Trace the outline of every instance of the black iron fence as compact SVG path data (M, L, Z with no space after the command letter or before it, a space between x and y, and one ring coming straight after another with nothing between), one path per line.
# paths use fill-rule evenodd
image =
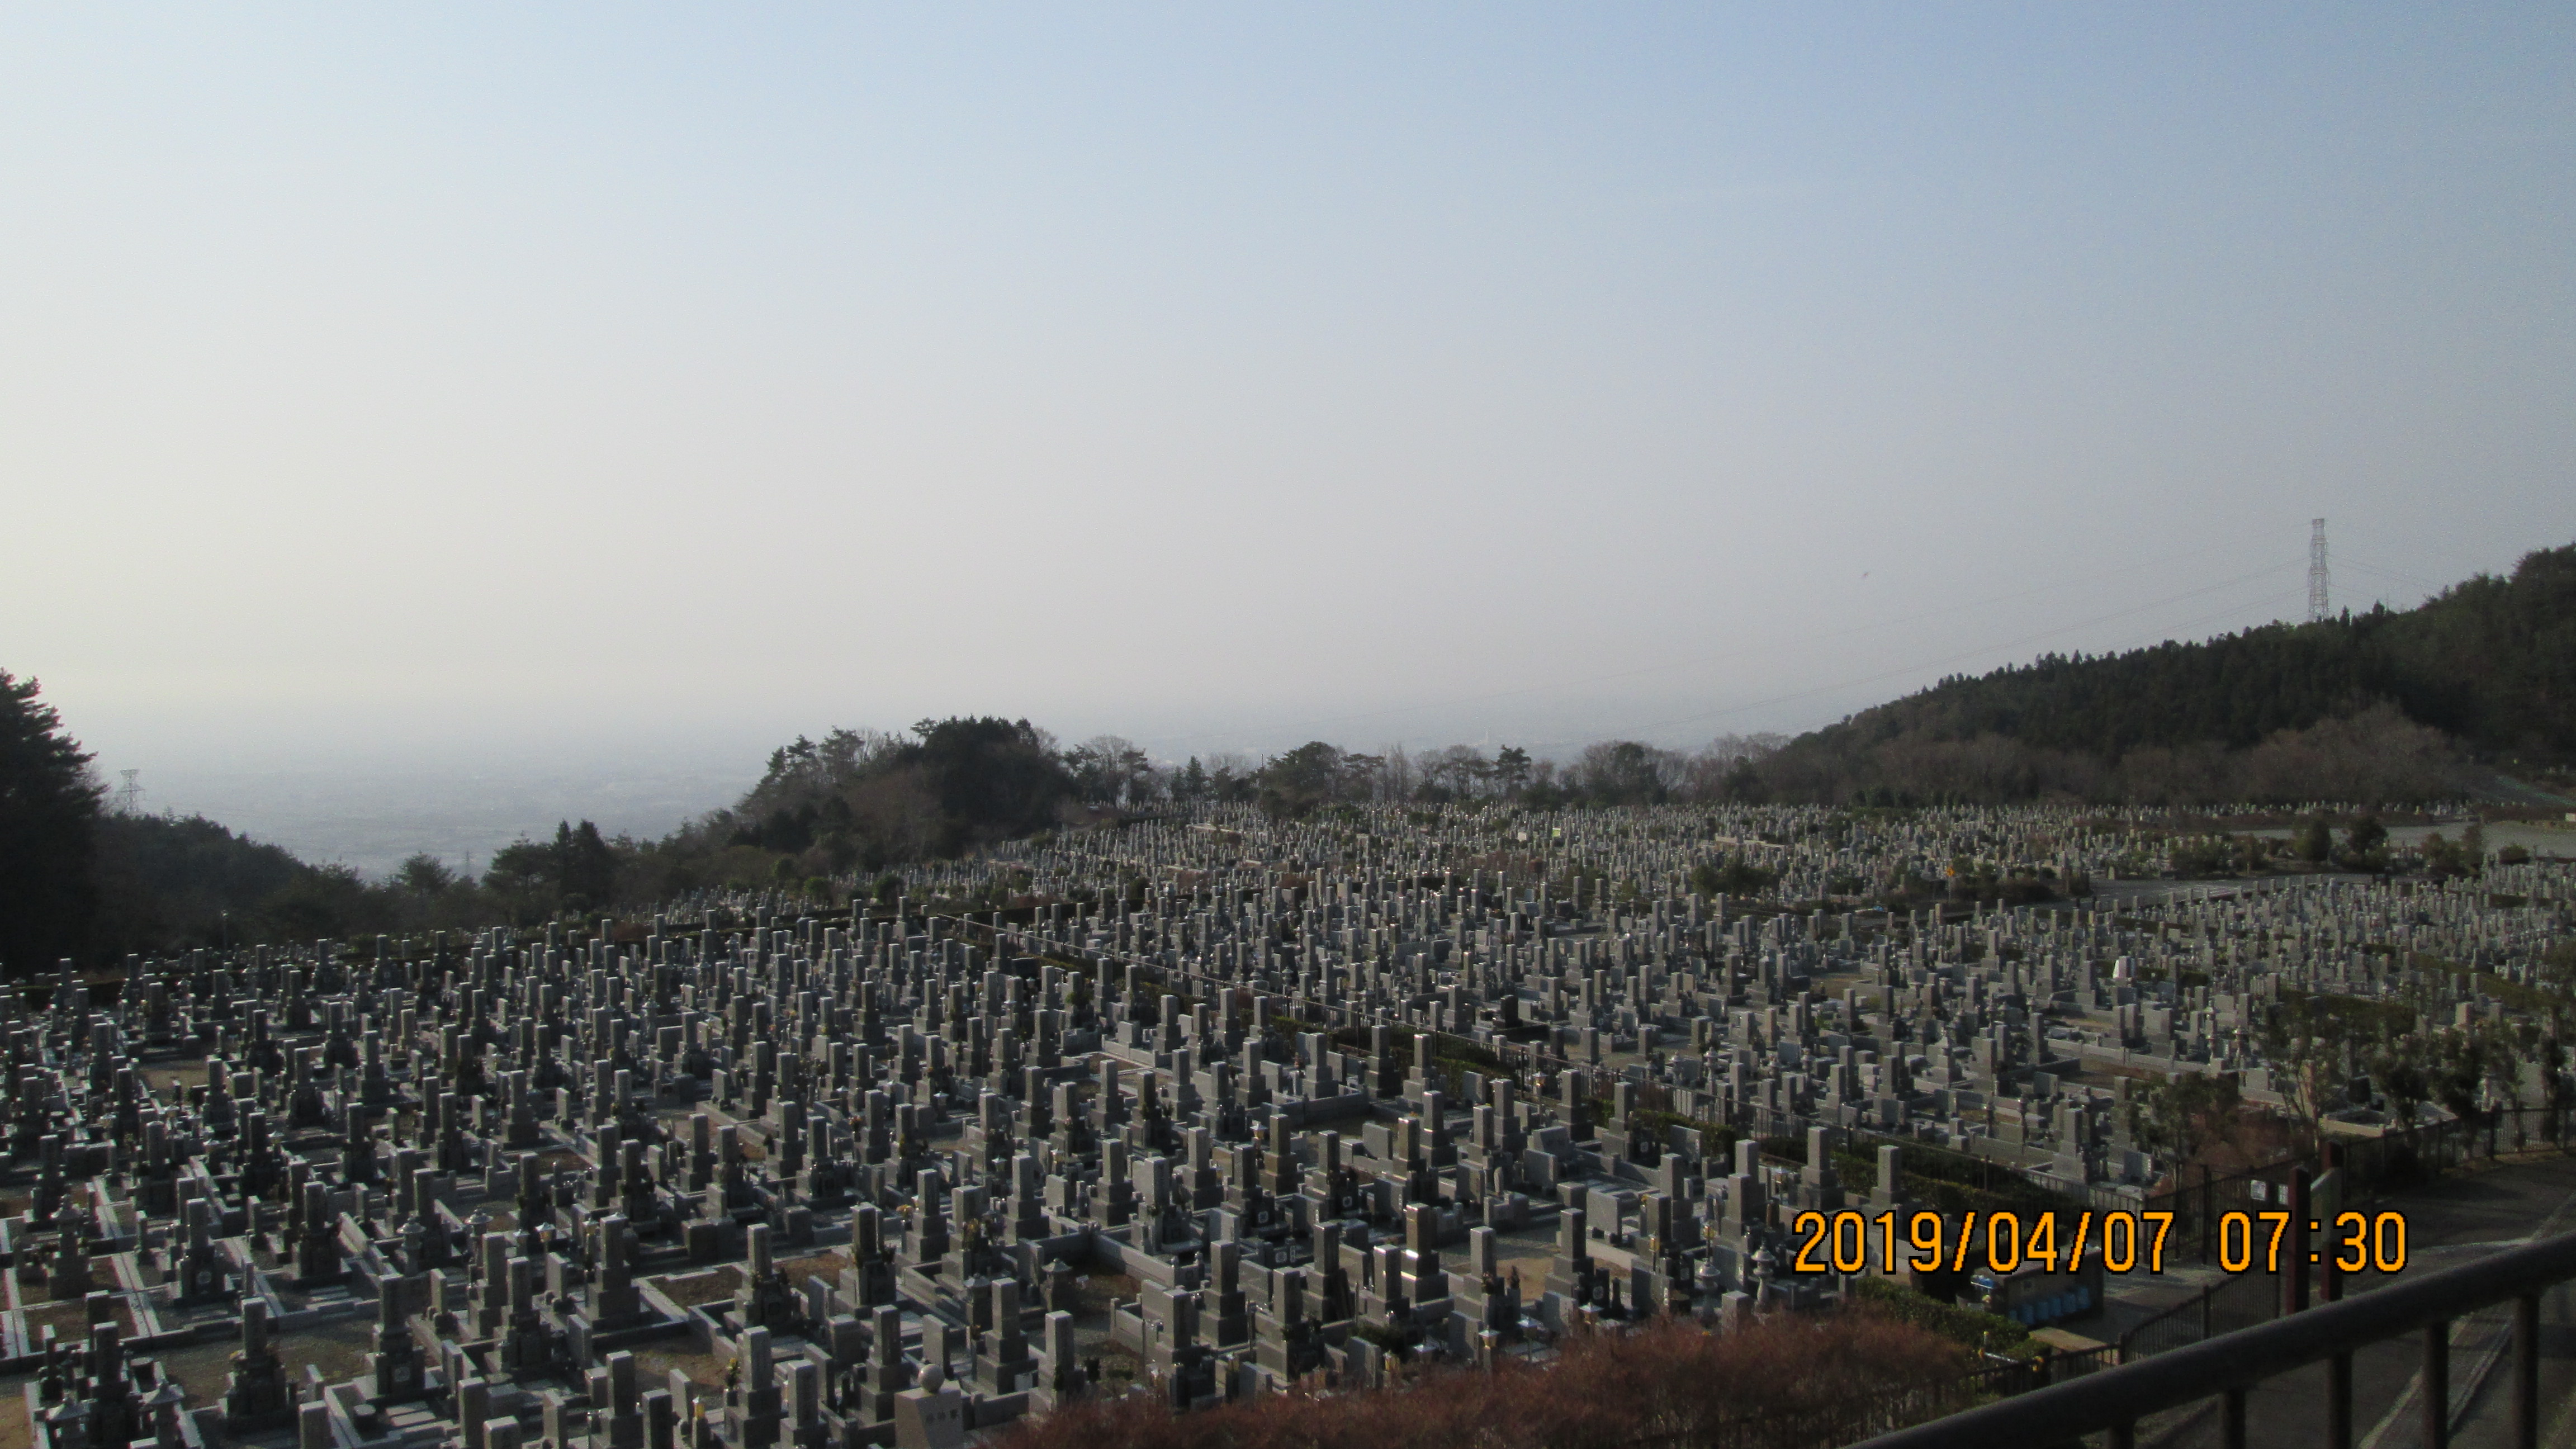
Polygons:
M2425 1182L2481 1159L2543 1147L2564 1151L2569 1114L2553 1107L2503 1110L2375 1138L2334 1142L2320 1160L2297 1155L2246 1171L2195 1181L2185 1189L2149 1196L2147 1208L2177 1213L2169 1257L2216 1263L2215 1222L2225 1213L2286 1207L2300 1171L2334 1168L2346 1208L2374 1201L2393 1191ZM2152 1356L2276 1319L2282 1310L2283 1284L2279 1275L2251 1269L2217 1280L2190 1297L2123 1331L2118 1344L2121 1363Z
M2127 1329L2117 1342L2118 1360L2124 1363L2166 1352L2228 1333L2272 1321L2280 1313L2282 1292L2277 1274L2251 1270L2216 1280L2191 1297Z
M2217 1226L2226 1214L2282 1208L2293 1173L2303 1165L2316 1172L2336 1168L2346 1207L2373 1201L2391 1191L2429 1181L2478 1160L2540 1148L2565 1151L2576 1132L2576 1110L2545 1106L2493 1110L2369 1138L2331 1138L2315 1153L2302 1152L2222 1175L2198 1168L2160 1190L2119 1203L2097 1202L2092 1205L2174 1212L2175 1222L2167 1244L2169 1259L2218 1263Z
M2576 1233L2505 1251L2479 1262L2381 1286L2375 1290L1886 1434L1868 1441L1867 1449L1985 1449L1994 1445L2057 1445L2100 1431L2114 1449L2131 1449L2140 1419L2215 1398L2226 1449L2245 1446L2247 1391L2312 1363L2331 1366L2311 1442L2348 1449L2353 1439L2353 1355L2367 1346L2420 1332L2426 1393L2422 1396L2422 1440L2431 1449L2446 1449L2450 1438L2449 1381L2450 1328L2456 1320L2492 1306L2510 1303L2512 1364L2506 1390L2512 1445L2535 1449L2539 1435L2540 1294L2576 1277Z

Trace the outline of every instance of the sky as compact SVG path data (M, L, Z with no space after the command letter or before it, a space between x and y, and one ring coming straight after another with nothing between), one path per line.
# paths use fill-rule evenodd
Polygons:
M792 735L970 712L1029 718L1070 740L1113 730L1168 758L1297 744L1661 742L1814 726L1960 671L2219 632L2304 612L2309 519L2328 517L2337 606L2411 605L2448 582L2575 538L2576 14L2563 6L448 6L12 7L0 66L0 669L37 677L106 770L138 768L154 805L275 823L536 791L530 819L603 790L637 801L634 829L721 801Z

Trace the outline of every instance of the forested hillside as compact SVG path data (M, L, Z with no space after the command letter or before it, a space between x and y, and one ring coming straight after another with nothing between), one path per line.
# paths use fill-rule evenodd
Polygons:
M834 730L819 745L803 738L773 753L767 773L735 806L687 823L659 840L607 839L591 821L560 822L551 838L521 839L498 850L480 879L462 876L432 855L412 856L389 879L367 880L345 866L315 865L205 818L107 812L92 760L33 682L0 673L0 973L23 976L50 970L65 957L92 964L138 952L534 921L651 906L705 887L764 885L823 895L898 864L955 854L1053 826L1083 810L1146 800L1132 772L1145 770L1142 754L1097 741L1065 751L1028 722L975 717L921 722L907 737Z
M1959 677L1800 738L1763 764L1764 781L1779 798L2009 797L2056 792L2144 801L2233 798L2423 798L2467 788L2476 764L2560 766L2576 763L2576 545L2527 554L2509 579L2478 576L2409 611L2378 609L2321 623L2268 626L2200 643L2169 643L2112 657L2052 657L1974 678Z

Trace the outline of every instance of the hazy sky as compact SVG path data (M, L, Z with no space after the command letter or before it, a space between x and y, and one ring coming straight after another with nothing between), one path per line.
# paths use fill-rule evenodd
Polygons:
M0 47L0 668L38 676L105 766L191 773L664 761L745 769L787 735L955 712L1024 714L1070 738L1116 729L1168 754L1337 741L1662 739L1809 726L1963 669L2225 629L2302 610L2308 518L2332 519L2338 602L2413 604L2434 586L2574 538L2576 10L2333 6L1184 6L13 6Z

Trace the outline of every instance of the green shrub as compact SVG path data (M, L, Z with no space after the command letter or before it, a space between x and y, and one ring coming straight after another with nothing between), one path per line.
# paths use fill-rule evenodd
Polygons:
M1979 1309L1943 1303L1886 1278L1864 1275L1853 1280L1853 1293L1861 1305L1970 1347L1998 1353L2013 1353L2027 1341L2030 1332L2015 1320Z

